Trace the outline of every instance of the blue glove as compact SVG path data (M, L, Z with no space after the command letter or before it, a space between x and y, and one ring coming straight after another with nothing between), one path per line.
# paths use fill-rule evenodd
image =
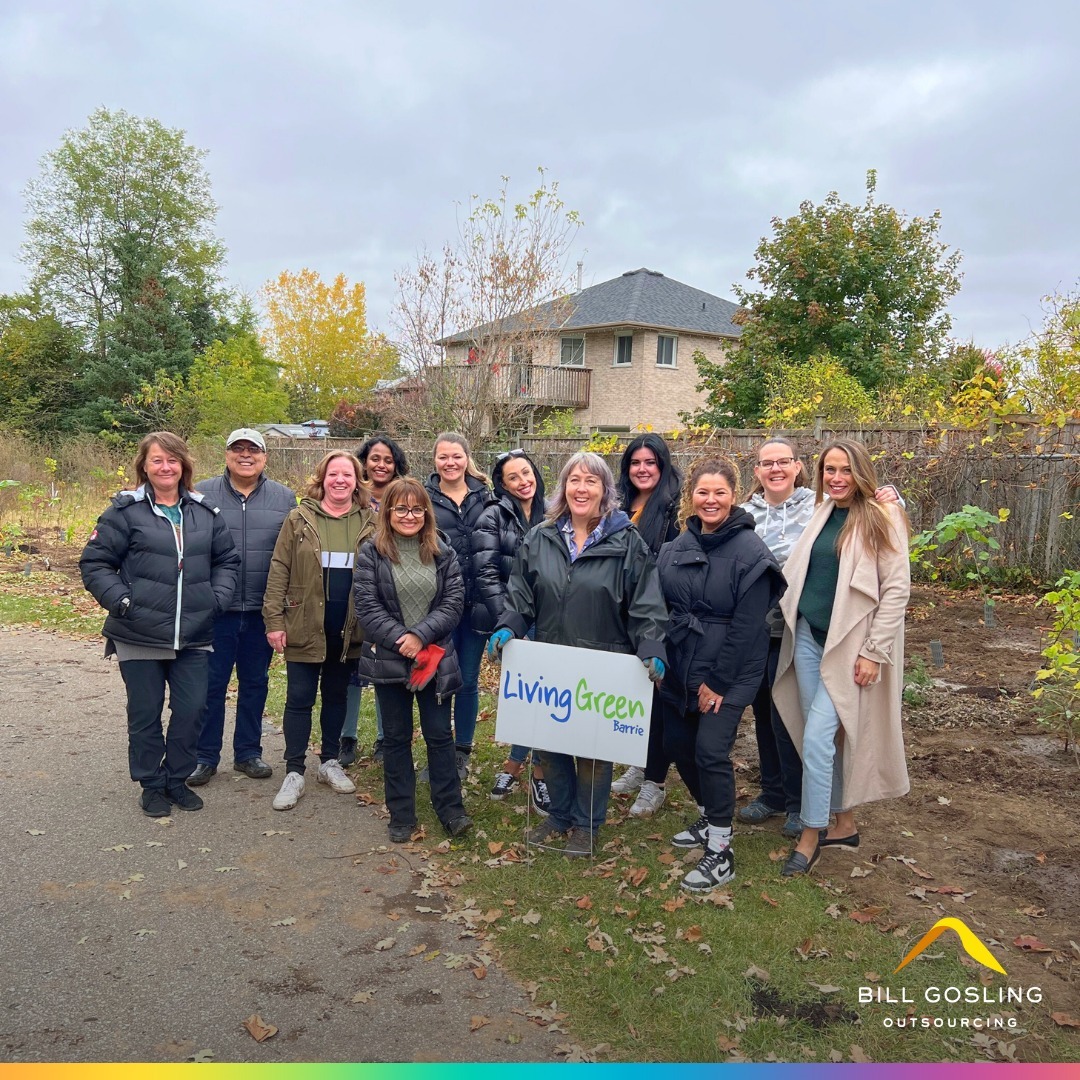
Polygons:
M666 669L664 662L656 656L642 661L646 668L648 673L648 678L654 683L660 682L665 677Z
M502 650L506 643L514 638L513 632L507 628L501 628L493 633L489 639L487 646L487 652L489 659L498 661L500 659Z

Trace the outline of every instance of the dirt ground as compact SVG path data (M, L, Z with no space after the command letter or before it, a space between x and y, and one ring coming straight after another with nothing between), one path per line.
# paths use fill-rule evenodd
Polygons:
M932 683L917 690L922 700L905 707L906 741L912 785L909 796L860 810L860 827L874 836L902 836L894 852L870 845L879 854L852 858L867 874L844 881L848 897L862 901L869 917L882 932L904 937L944 915L960 916L1007 961L1011 981L1042 985L1057 1009L1080 1017L1080 842L1076 839L1080 812L1080 760L1037 721L1029 694L1050 620L1048 608L1036 606L1036 595L1001 596L996 602L994 628L984 627L982 597L938 587L916 586L908 612L906 661L909 672L923 670ZM78 594L71 548L50 556L58 593ZM740 789L751 793L757 785L751 725L744 725L736 753L747 762L740 774ZM28 555L0 560L0 570L18 571ZM941 641L945 665L934 666L929 642ZM40 552L29 555L38 570L43 557Z

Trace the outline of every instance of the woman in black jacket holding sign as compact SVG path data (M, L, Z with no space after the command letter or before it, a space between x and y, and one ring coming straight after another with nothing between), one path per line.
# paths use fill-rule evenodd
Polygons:
M781 598L786 587L776 559L754 531L754 517L737 506L738 474L733 462L717 457L697 464L684 488L683 507L686 529L662 550L659 562L660 579L671 616L667 633L669 669L660 691L664 720L665 746L699 807L700 818L672 839L675 846L706 848L699 865L682 879L683 888L706 892L734 878L731 823L735 805L734 772L730 756L742 711L753 702L765 670L769 643L766 614Z
M536 641L638 656L655 683L664 677L664 651L662 638L667 616L653 556L623 511L618 509L614 481L606 462L595 453L577 452L563 466L545 523L528 533L519 550L508 585L508 604L489 643L489 651L496 654L512 637L524 637L535 623ZM543 844L554 834L567 833L563 855L588 857L596 847L596 832L605 821L613 764L540 749L552 805L549 817L528 834L528 843Z
M354 572L353 597L357 618L365 636L360 657L360 675L373 684L383 719L385 801L390 814L389 835L392 842L408 842L416 827L415 780L412 751L414 693L428 756L431 802L445 830L456 837L473 825L463 807L460 782L455 765L449 701L462 683L452 635L463 614L464 589L454 550L441 539L435 527L431 503L423 484L408 476L391 482L380 504L374 539L361 548ZM434 645L440 652L433 655L427 650Z
M197 743L207 691L208 666L215 614L227 609L236 587L240 558L223 517L192 488L193 463L185 441L171 432L155 432L141 439L134 465L139 488L118 494L99 519L79 562L83 583L109 615L104 624L107 656L116 654L126 689L130 776L142 785L142 808L149 817L169 817L173 806L186 811L198 811L204 803L184 783L195 768ZM162 722L166 685L169 689L170 719L166 732Z

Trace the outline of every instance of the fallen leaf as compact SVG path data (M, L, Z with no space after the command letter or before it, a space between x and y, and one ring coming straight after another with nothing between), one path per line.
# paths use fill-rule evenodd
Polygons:
M1080 1028L1080 1020L1062 1012L1054 1012L1050 1014L1051 1019L1059 1026L1074 1028Z
M823 994L831 994L841 992L843 988L839 986L828 984L819 984L812 981L808 983Z
M128 889L119 894L119 899L124 900L131 900L131 891L132 890Z
M146 841L145 843L147 847L159 847L164 846L163 842L159 841ZM105 850L112 850L110 849L102 849ZM210 1052L206 1051L208 1053Z
M670 865L674 864L676 860L674 855L670 852L663 852L658 857L658 862L664 865Z
M139 929L134 932L134 936L138 939L144 939L157 933L157 931L148 929Z
M118 844L116 845L103 847L101 851L109 851L122 852L130 849L134 845L128 844ZM159 842L156 846L161 846Z
M933 880L933 874L917 866L909 864L909 869L919 877L925 880Z
M266 1023L258 1014L254 1014L243 1021L243 1025L251 1036L257 1043L261 1043L272 1037L278 1032L278 1028L271 1024Z
M739 1047L739 1038L730 1039L721 1034L716 1037L717 1048L724 1053L729 1053Z
M1039 852L1035 857L1035 861L1041 865L1045 864L1047 856L1044 852Z
M885 908L881 906L871 906L849 913L849 918L861 924L865 924L870 922L884 912Z
M355 796L360 805L366 806L375 804L375 798L366 792L357 792Z
M1047 915L1046 909L1038 906L1029 906L1019 910L1019 913L1032 918L1045 918Z
M537 925L541 921L541 917L540 913L531 909L526 914L520 917L521 922L531 925Z
M873 867L865 868L857 866L853 866L849 876L852 878L864 878L869 876L873 871Z
M472 973L477 980L483 980L487 974L487 966L480 966L472 969Z
M504 842L488 842L488 849L490 854L495 855L499 854L504 849Z
M490 1018L482 1015L472 1015L470 1022L470 1031L474 1032L491 1023Z
M767 983L770 977L768 972L760 968L755 965L751 964L747 970L743 974L744 977L754 979L763 983Z
M875 983L879 982L881 977L879 973L875 971L869 971L864 973L864 979L869 983Z
M270 829L272 830L267 830L262 833L263 836L285 835L289 832L286 830L282 830Z
M695 924L687 928L684 936L686 941L690 943L696 943L701 940L703 936L703 932L700 925Z
M593 903L589 895L585 895L576 900L576 907L581 910L589 910L593 908Z
M684 906L686 902L686 897L681 894L662 903L662 909L668 912L672 913Z
M411 957L419 955L428 949L428 945L425 943L421 943L408 951L406 956Z
M838 1050L832 1049L829 1054L829 1060L835 1063L839 1063L843 1061L843 1054Z
M289 926L294 925L297 921L296 917L292 916L289 916L271 923L272 926Z
M392 938L385 938L375 943L374 948L375 951L386 951L393 948L396 943L396 939Z
M956 886L939 886L926 889L929 892L946 895L964 895L965 891L962 887Z
M842 911L836 903L829 905L826 909L826 913L835 920L841 917Z
M378 991L375 988L370 990L360 991L353 995L351 1002L355 1004L365 1004L370 1002Z
M630 885L634 887L639 887L648 876L648 868L643 867L629 869L627 879Z
M868 1056L862 1048L854 1044L849 1047L850 1061L857 1063L871 1063L872 1059Z
M34 836L39 836L45 834L45 830L35 829L27 829L26 831L29 835Z
M221 873L225 873L239 870L240 868L236 866L222 866L214 869L214 872Z
M937 799L938 804L942 805L947 806L951 805L951 799L944 796L938 796Z
M203 1049L186 1059L191 1062L201 1063L205 1063L214 1061L215 1055L213 1051L209 1049Z
M182 870L188 867L188 863L183 860L178 859L178 867L177 865L178 870Z
M778 906L779 902L776 900L770 897L764 890L761 894L761 899L774 908Z
M1012 943L1024 951L1033 952L1052 952L1051 948L1045 945L1038 939L1031 935L1021 935L1014 939Z

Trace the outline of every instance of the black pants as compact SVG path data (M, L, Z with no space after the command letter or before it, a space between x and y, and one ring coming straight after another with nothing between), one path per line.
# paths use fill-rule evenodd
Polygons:
M120 662L119 667L126 687L130 776L145 788L161 790L182 785L197 764L196 751L207 691L208 651L186 649L179 651L174 660L131 660ZM163 729L162 717L166 684L169 690L170 716L167 730Z
M312 713L317 693L321 688L321 743L320 762L337 759L342 728L344 723L349 679L356 662L351 660L342 663L336 655L319 663L287 661L287 691L283 722L287 771L303 774L312 725ZM330 641L327 649L332 649L335 643Z
M665 748L675 763L683 780L696 802L703 807L711 825L730 827L735 806L736 792L731 752L744 706L721 705L719 712L702 715L696 710L685 712L669 702L663 701Z
M658 687L654 684L650 730L647 751L647 759L644 772L644 780L662 785L665 783L672 759L665 749L663 714Z
M781 639L773 637L770 642L766 673L752 706L755 720L755 733L759 756L761 779L761 799L770 809L783 809L788 813L798 814L801 808L802 764L799 754L772 700L772 685L775 679L781 643Z
M415 802L416 786L412 749L414 700L419 709L421 729L427 748L431 801L437 816L444 826L465 814L455 757L455 747L451 724L451 697L440 701L432 683L414 695L402 684L376 684L375 691L383 722L383 756L385 801L391 816L390 825L412 826L417 822Z

